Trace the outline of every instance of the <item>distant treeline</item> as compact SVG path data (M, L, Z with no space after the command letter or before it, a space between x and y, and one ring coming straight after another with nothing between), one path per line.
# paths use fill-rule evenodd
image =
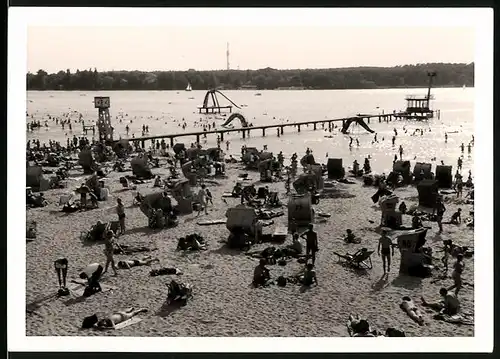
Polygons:
M100 72L96 69L78 70L73 74L68 70L50 74L43 70L39 70L36 74L28 73L26 77L28 90L80 90L84 91L103 90L184 90L190 82L192 90L205 90L213 88L232 89L252 88L263 89L295 88L314 89L361 89L415 87L426 87L428 83L427 71L437 71L437 76L433 79L434 87L474 86L474 63L469 64L431 63L429 64L408 65L392 67L362 67L327 69L282 70L268 68L256 70L174 71L108 71Z

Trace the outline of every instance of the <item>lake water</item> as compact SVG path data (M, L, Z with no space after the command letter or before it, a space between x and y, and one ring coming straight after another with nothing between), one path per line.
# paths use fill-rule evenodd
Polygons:
M435 97L431 107L441 110L441 117L421 122L400 120L387 123L372 119L369 125L377 134L379 143L373 143L374 136L358 126L351 126L351 137L359 139L360 145L349 148L349 135L344 135L336 130L332 133L333 138L325 138L330 134L319 125L315 132L312 125L302 128L300 134L293 127L285 128L284 135L278 138L275 129L269 129L263 138L260 130L252 131L251 138L243 139L239 133L225 134L224 139L231 141L229 154L238 155L242 145L260 148L265 144L275 153L282 151L288 156L296 151L301 157L307 147L311 148L318 162L326 162L326 154L332 158L343 158L345 167L351 166L354 159L361 163L367 155L371 155L372 168L378 172L386 171L392 167L392 161L401 143L404 149L403 159L429 163L434 156L437 164L442 160L456 169L457 158L462 155L459 147L462 142L466 146L463 156L463 174L473 167L474 148L468 155L467 146L474 133L474 88L459 88L445 89L441 88L432 90ZM81 113L87 125L97 120L97 112L92 103L94 96L109 96L111 100L110 111L116 139L120 136L126 138L125 125L130 125L130 136L140 137L143 123L149 125L149 136L185 132L178 125L184 117L187 126L186 131L203 131L199 124L201 118L208 123L216 122L220 127L224 119L218 115L199 115L197 108L203 101L206 91L147 91L51 92L27 91L27 122L31 121L31 115L42 123L48 119L49 129L43 128L27 134L28 139L39 138L43 143L51 139L65 143L67 136L82 135L82 125L75 122ZM222 91L225 95L242 108L232 110L243 114L253 125L339 118L364 113L369 114L404 110L406 94L426 94L426 89L383 89L378 90L236 91ZM72 111L78 111L72 115L73 133L63 129L47 118L49 114L61 118ZM394 127L398 132L396 147L392 146L391 140ZM175 141L191 144L195 138L181 137ZM207 146L213 146L216 142L215 135L209 135ZM424 135L411 135L417 127L425 130ZM220 105L228 104L227 100L219 96ZM445 132L450 134L445 144ZM258 91L262 96L255 96Z

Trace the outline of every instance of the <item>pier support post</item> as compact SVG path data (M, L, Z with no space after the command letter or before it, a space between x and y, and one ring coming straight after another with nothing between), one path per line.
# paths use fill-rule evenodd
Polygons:
M220 136L222 142L223 140L224 142L224 132L221 132L220 134L221 138Z
M242 138L245 139L246 137L246 130L242 130Z
M300 125L301 124L297 125L298 129L298 132L300 132L301 128L300 130Z
M280 129L279 128L275 129L277 130L277 137L280 137Z
M379 123L381 123L382 119L382 117L380 116L377 118L379 119Z
M265 137L265 128L262 128L262 136Z
M142 139L141 144L142 149L145 149L145 140L143 140Z
M171 149L174 145L174 138L172 137L170 137L170 143Z
M200 142L200 135L196 135L196 143L199 144Z
M284 131L284 126L281 126L280 130L280 134L283 135Z
M314 123L313 125L313 129L316 130L316 125L318 124Z
M367 118L367 123L370 124L370 117Z

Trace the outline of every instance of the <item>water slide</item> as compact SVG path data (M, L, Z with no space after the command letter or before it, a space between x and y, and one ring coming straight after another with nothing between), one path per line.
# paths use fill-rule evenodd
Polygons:
M243 127L248 127L248 124L244 116L238 113L233 113L228 118L222 125L222 127L224 127L230 124L236 118L240 120L242 128Z
M364 121L362 118L352 118L347 120L346 120L344 124L341 132L344 134L346 134L350 126L353 122L356 122L362 127L366 130L371 133L372 133L376 132L374 131L370 128L368 126Z

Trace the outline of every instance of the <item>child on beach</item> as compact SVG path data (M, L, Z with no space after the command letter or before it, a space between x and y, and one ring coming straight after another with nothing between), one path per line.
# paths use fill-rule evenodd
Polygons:
M120 227L120 234L124 234L125 232L125 215L124 206L122 202L121 198L117 198L117 209L116 209L119 221Z
M198 211L197 215L198 217L204 208L205 214L208 214L207 209L206 193L206 186L207 185L203 184L200 189L198 193L198 201L200 202L201 206Z
M212 206L213 204L213 198L211 193L209 189L207 187L206 189L206 194L207 204L209 201Z
M115 264L113 255L114 249L114 233L111 229L106 233L105 244L105 248L104 252L106 256L106 261L105 268L103 274L107 272L109 265L110 263L111 265L115 275L117 275L117 268Z

